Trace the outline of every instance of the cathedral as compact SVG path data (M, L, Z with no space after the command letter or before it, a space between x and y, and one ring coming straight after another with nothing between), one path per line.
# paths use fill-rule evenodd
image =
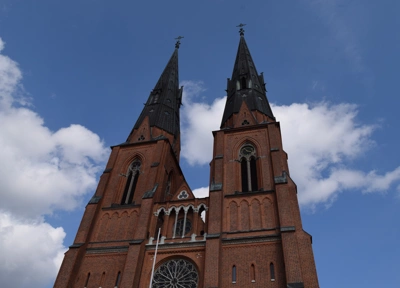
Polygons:
M279 121L275 119L266 95L266 86L263 75L258 73L244 37L244 31L241 26L239 44L231 78L227 82L227 99L219 131L212 131L214 141L210 164L209 197L196 198L185 179L179 163L181 142L179 109L182 103L183 87L179 87L178 62L179 38L169 61L148 98L142 111L125 142L111 147L111 153L104 171L100 178L96 192L87 205L74 242L66 253L54 286L58 288L74 287L85 288L146 288L223 288L228 287L319 288L312 247L312 236L303 230L297 196L297 188L289 173L286 153L283 148Z

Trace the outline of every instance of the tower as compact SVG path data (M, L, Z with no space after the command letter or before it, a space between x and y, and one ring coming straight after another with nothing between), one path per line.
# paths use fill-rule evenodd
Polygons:
M232 75L227 84L227 99L220 130L212 132L214 137L214 147L210 168L210 192L207 198L195 198L179 166L180 145L179 110L181 104L183 87L179 88L178 71L178 59L179 39L167 65L149 96L144 108L126 141L112 147L112 152L94 195L88 204L73 244L66 253L54 287L123 287L149 287L152 278L152 287L296 287L319 288L311 244L311 236L302 229L296 186L290 176L287 163L287 155L283 149L279 124L274 117L267 98L263 74L258 74L246 43L243 28L240 24L240 41Z

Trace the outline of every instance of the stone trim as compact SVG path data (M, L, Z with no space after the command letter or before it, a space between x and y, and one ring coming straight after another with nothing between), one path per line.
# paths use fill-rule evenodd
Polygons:
M296 231L295 226L284 226L286 227L281 227L280 230L282 232L292 232Z
M271 242L278 241L281 239L279 235L277 234L273 234L275 235L265 236L252 236L248 237L228 238L223 238L222 241L222 245L237 244L254 243L267 242Z
M269 190L263 191L265 190L262 190L258 191L251 191L247 192L235 191L234 194L228 194L223 196L228 198L231 197L241 197L249 195L262 194L270 194L275 192L275 190Z
M128 246L115 246L113 247L92 248L87 248L86 251L87 254L95 254L110 253L114 253L127 252L128 250Z

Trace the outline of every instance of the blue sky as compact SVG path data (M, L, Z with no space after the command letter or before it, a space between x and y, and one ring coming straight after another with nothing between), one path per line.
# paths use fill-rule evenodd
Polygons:
M184 86L184 104L181 110L182 124L182 146L181 165L187 180L196 193L203 195L208 183L213 129L217 131L221 120L227 79L231 75L239 39L236 24L247 23L245 36L258 71L264 74L273 111L282 128L284 149L288 152L291 176L297 184L304 229L313 236L313 248L321 287L396 287L400 281L399 269L400 167L398 120L400 101L397 90L400 62L399 1L342 0L258 1L104 1L100 0L42 1L0 0L0 176L0 254L5 261L0 262L0 281L4 287L51 287L66 248L72 243L86 203L95 191L97 178L104 168L111 146L125 141L147 98L174 49L175 37L184 36L179 53L180 80Z

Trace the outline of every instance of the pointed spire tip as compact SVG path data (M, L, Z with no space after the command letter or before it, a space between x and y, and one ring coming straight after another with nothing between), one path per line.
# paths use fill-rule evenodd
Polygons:
M240 36L244 36L245 29L244 31L243 27L247 25L246 24L240 23L240 24L235 27L240 27L239 32Z
M177 40L175 46L176 49L179 49L181 43L180 40L181 39L185 37L181 36L177 36L179 37L175 38Z

